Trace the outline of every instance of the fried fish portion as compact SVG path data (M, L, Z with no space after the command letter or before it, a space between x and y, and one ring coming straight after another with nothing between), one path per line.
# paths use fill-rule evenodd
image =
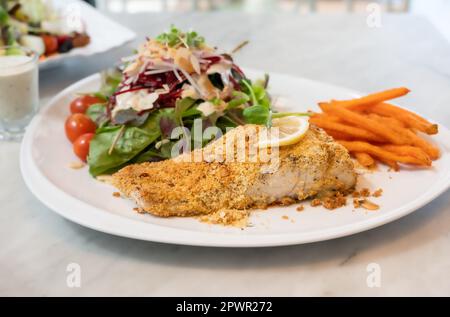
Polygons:
M224 209L249 209L264 208L273 204L287 204L332 191L346 192L355 187L356 179L353 163L346 149L337 143L322 130L312 126L298 143L278 148L275 156L269 148L269 161L259 159L262 155L258 152L252 154L250 149L255 147L254 134L260 133L263 126L247 125L237 127L205 147L166 161L130 165L113 174L112 183L126 196L134 200L143 211L162 217L204 215ZM234 142L226 143L243 135L246 135L240 147ZM198 162L193 159L195 155L202 157ZM245 148L244 160L240 155ZM230 145L232 150L230 159ZM217 155L223 158L218 160Z

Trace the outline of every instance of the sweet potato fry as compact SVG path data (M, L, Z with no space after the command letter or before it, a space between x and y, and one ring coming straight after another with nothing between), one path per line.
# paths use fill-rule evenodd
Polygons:
M429 165L431 165L431 160L428 154L426 153L420 148L412 146L404 145L401 146L397 145L383 145L382 148L390 152L395 153L401 155L406 155L413 156L425 162Z
M380 92L374 93L363 97L350 100L337 101L333 101L333 104L340 106L347 107L351 110L363 110L364 107L376 104L392 99L406 95L410 90L404 87L399 87L401 88L396 88L387 90Z
M440 157L440 149L415 132L419 131L430 135L438 133L438 126L412 112L389 103L386 101L405 95L410 91L406 88L400 87L372 94L351 100L332 100L328 102L318 103L323 112L311 117L310 122L322 128L337 141L342 143L361 164L367 166L371 159L376 165L376 160L388 165L395 170L399 169L399 163L410 164L422 166L430 166L432 161Z
M407 164L411 164L421 166L430 166L429 162L424 161L415 157L407 155L399 155L395 153L390 152L378 146L376 146L366 142L356 141L337 141L341 144L351 152L363 152L367 153L372 156L379 158L385 161L393 161Z
M309 121L319 127L327 131L335 131L343 133L348 136L352 137L355 139L360 139L369 141L380 142L384 142L387 140L378 135L366 130L362 128L356 127L342 123L336 122L328 121L326 117L323 118L319 117L312 117Z
M404 129L403 132L410 140L410 145L413 145L418 147L424 150L429 156L432 160L437 160L440 156L440 150L435 146L430 143L424 139L420 137L410 130Z
M423 118L414 113L396 106L386 103L379 103L379 104L372 105L368 111L384 116L392 117L397 119L401 121L409 127L425 133L431 135L438 133L438 125L429 122Z
M369 111L386 116L395 117L402 121L410 127L428 134L438 134L438 126L429 122L420 116L412 112L385 102L385 101L405 95L410 91L407 88L401 87L380 92L367 95L367 96L350 100L343 100L341 101L333 100L332 104L343 107L345 107L350 110L357 111Z
M408 128L407 124L396 118L392 117L384 116L379 114L373 113L368 113L367 116L372 119L379 120L379 121L384 123L384 124L397 126L403 128Z
M400 168L398 163L395 161L386 160L386 159L378 157L377 159L384 164L388 166L393 170L395 171L399 171Z
M420 137L410 130L406 129L399 125L395 124L395 122L390 122L392 123L390 126L391 128L397 135L402 137L407 140L405 144L408 145L412 145L420 148L433 160L439 158L440 154L439 149L425 140ZM385 118L372 116L372 119L382 124L387 124L389 120Z
M354 152L353 154L360 165L361 165L365 167L370 167L374 165L375 165L375 161L369 154L362 152Z
M319 105L324 112L337 116L344 121L352 124L361 128L366 129L371 132L380 136L391 143L400 145L404 144L408 144L408 140L406 139L404 135L399 135L394 132L390 127L385 126L381 124L376 120L371 119L364 115L354 112L343 107L337 106L333 104L321 103Z

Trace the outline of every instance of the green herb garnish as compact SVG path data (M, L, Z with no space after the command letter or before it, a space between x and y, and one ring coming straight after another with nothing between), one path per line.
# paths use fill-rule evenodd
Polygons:
M156 37L156 41L169 46L174 47L180 45L184 45L188 47L194 47L199 48L203 45L205 41L204 37L198 35L198 33L194 31L183 32L177 28L173 24L168 31L161 34Z

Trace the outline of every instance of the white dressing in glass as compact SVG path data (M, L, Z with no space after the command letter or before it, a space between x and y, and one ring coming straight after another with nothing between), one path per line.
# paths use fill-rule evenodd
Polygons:
M38 106L39 99L38 86L38 69L35 57L26 55L0 55L0 133L3 138L13 138L13 134L21 134L35 112Z

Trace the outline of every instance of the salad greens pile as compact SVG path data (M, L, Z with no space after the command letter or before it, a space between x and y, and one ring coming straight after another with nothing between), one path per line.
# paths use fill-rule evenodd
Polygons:
M172 26L169 32L157 36L156 41L171 48L184 47L195 48L195 56L200 56L202 70L201 74L192 74L192 81L183 75L184 71L180 70L181 81L172 82L169 72L159 72L152 69L136 76L135 83L139 83L143 78L147 81L162 81L167 89L157 100L151 109L143 111L132 109L122 109L115 117L111 114L117 106L117 97L127 89L126 93L134 93L143 89L137 84L127 84L132 81L124 70L129 67L130 61L118 69L105 71L102 75L102 84L100 90L92 95L103 98L106 102L93 105L87 110L87 114L97 125L95 136L91 141L88 158L89 170L93 176L112 173L129 164L145 162L152 162L170 158L172 147L181 140L182 135L172 135L173 128L181 127L188 133L195 135L195 122L200 122L204 131L208 127L218 127L224 134L227 128L245 124L271 125L272 117L281 115L272 111L270 96L267 91L269 78L267 74L263 80L251 81L234 63L229 54L204 53L204 39L194 32L184 33ZM200 86L202 80L196 80L205 75L217 92L214 97L196 96L182 96L184 92L196 85ZM218 62L227 65L226 73L205 72ZM203 146L212 140L201 136L201 142ZM144 85L145 91L152 92L156 90Z
M95 138L90 142L90 150L88 158L89 170L93 176L112 173L125 166L132 163L139 163L147 161L157 161L170 158L171 148L179 140L170 138L171 131L178 126L182 126L192 131L194 120L201 119L205 127L215 125L225 132L226 128L248 123L270 125L271 110L269 97L264 88L258 84L246 79L242 81L243 91L234 93L235 97L228 102L225 111L219 116L210 116L206 117L196 108L202 102L188 97L178 100L174 108L166 108L152 111L146 116L144 122L132 122L122 125L115 125L108 119L106 102L93 105L88 109L86 114L98 125ZM117 86L117 74L104 74L105 79L100 91L92 95L107 99ZM250 102L252 106L244 108L240 107ZM109 150L114 143L114 151ZM211 140L204 140L205 144Z

